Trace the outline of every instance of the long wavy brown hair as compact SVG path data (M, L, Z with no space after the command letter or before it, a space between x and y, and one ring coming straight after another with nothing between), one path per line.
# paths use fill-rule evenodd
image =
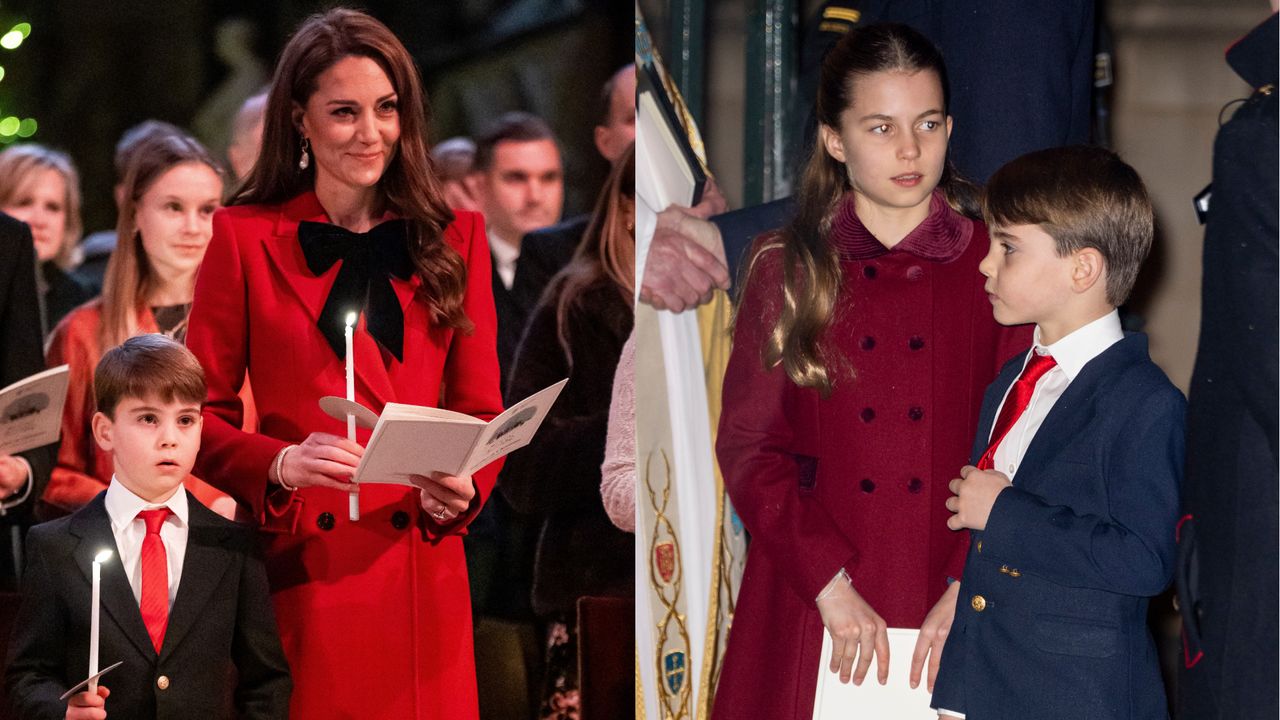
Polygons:
M559 283L556 313L558 339L567 356L571 357L567 329L569 312L583 292L601 280L608 280L630 306L633 301L635 286L635 223L634 219L635 177L635 147L633 142L614 164L594 208L590 222L570 262L558 277L549 292L556 292L554 285Z
M783 254L783 301L781 313L761 351L765 368L781 365L790 379L801 387L817 388L824 398L831 393L835 379L834 366L843 366L845 359L822 343L823 335L834 319L843 278L837 251L827 240L835 213L850 187L846 166L828 154L818 134L801 175L794 216L782 232L780 242L761 246L748 264L748 277L762 253L780 247ZM949 105L946 70L940 53L924 35L902 24L877 24L851 30L828 53L822 62L815 112L818 122L839 133L841 114L853 104L853 84L857 77L888 71L914 73L926 70L937 74L944 92L944 105ZM938 186L951 206L962 213L976 218L980 212L977 189L955 173L948 159Z
M118 240L106 267L101 302L100 347L104 352L138 333L137 315L146 308L149 296L155 288L156 278L147 257L136 221L138 202L157 180L170 169L185 163L204 164L225 180L223 171L206 148L193 138L184 134L155 134L140 141L132 150L122 183L116 231Z
M405 47L384 24L364 13L337 7L306 19L285 47L277 65L265 108L261 155L241 187L234 194L228 204L278 204L314 187L316 167L298 170L301 136L293 121L294 106L304 106L316 90L318 76L344 57L363 57L375 61L386 74L398 96L401 135L394 154L377 186L389 209L411 221L410 251L421 283L418 296L429 307L434 323L468 332L474 327L463 311L467 267L462 256L443 240L444 230L455 217L444 201L443 189L428 151L427 134L429 106L417 67Z

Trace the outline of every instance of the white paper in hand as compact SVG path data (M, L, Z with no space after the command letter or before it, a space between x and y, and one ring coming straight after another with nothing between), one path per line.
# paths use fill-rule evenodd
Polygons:
M887 685L880 685L876 676L876 664L874 660L862 684L858 686L841 683L839 675L829 670L833 647L831 634L824 630L824 639L819 666L813 718L817 720L937 720L938 713L930 707L931 694L926 689L927 667L922 673L920 686L914 690L910 686L910 666L919 629L889 628L888 633L890 649L890 665Z

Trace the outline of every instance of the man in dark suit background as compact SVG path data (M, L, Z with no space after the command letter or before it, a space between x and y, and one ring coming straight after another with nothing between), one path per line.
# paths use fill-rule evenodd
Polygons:
M44 369L35 274L35 257L31 234L27 225L0 213L0 387L4 387ZM0 546L0 592L16 590L21 576L23 558L22 541L26 531L34 521L33 508L49 479L57 448L57 443L13 456L0 455Z

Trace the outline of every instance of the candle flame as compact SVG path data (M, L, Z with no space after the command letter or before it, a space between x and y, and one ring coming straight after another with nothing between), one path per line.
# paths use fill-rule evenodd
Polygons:
M96 554L94 558L94 562L99 564L107 562L112 557L113 553L110 549L103 549Z
M345 321L346 327L352 327L357 323L358 314L354 312L351 312L346 315Z

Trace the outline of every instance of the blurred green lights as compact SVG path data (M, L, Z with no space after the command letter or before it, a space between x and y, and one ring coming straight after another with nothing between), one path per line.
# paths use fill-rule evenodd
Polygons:
M15 49L20 46L24 39L24 35L19 31L15 29L8 32L0 37L0 47L10 50Z
M24 22L15 25L11 31L20 33L24 39L29 36L31 29L31 24Z
M27 118L20 121L16 134L22 138L31 138L36 132L38 127L37 122L34 118Z
M0 135L8 137L17 134L21 124L19 118L13 116L9 116L0 121Z
M5 73L3 66L0 66L0 80L3 80Z

